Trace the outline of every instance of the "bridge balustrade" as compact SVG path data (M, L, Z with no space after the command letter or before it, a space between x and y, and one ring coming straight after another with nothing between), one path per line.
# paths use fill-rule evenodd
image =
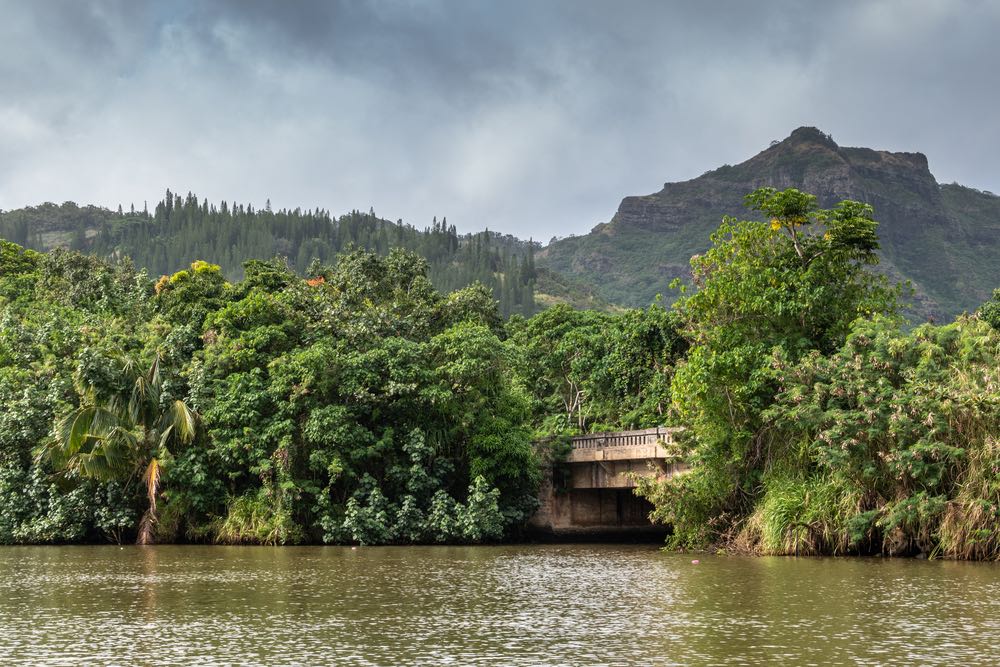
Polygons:
M574 437L572 443L572 449L601 449L617 447L631 447L661 444L668 444L673 442L673 434L681 429L675 428L658 427L654 428L634 431L597 433Z

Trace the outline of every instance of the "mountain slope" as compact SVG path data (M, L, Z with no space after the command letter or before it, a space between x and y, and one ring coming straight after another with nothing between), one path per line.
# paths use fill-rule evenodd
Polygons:
M744 195L760 186L795 187L816 194L822 207L830 207L844 199L856 199L874 205L882 246L881 270L894 279L909 279L917 290L911 307L918 317L945 318L979 306L1000 283L1000 197L955 185L940 186L928 169L926 157L919 153L893 153L863 148L840 147L828 136L814 128L798 128L787 138L739 165L722 167L690 181L666 184L659 193L625 198L611 222L596 226L588 235L557 240L537 255L537 263L579 281L594 285L598 295L613 303L644 305L660 293L669 300L675 297L667 287L674 277L687 277L689 257L708 248L709 236L724 215L753 218L743 204Z

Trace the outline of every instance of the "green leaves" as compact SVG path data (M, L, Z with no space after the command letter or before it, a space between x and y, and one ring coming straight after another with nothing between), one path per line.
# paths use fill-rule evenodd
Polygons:
M749 208L765 213L770 220L780 228L792 229L812 222L817 209L816 196L791 188L779 191L771 187L763 187L745 196L745 202Z
M176 437L179 441L186 444L192 442L195 438L197 426L196 422L197 416L182 400L174 400L169 405L165 418L166 429L161 424L161 431L165 432L170 428L172 437ZM168 437L163 444L170 442Z
M979 310L979 318L991 325L995 330L1000 331L1000 288L994 290L992 299L981 306Z
M0 239L0 278L4 279L32 272L37 268L41 255L33 250L23 248L16 244Z
M814 353L789 366L787 359L776 355L775 365L782 387L776 403L763 415L778 426L778 441L804 443L803 456L792 459L788 450L778 450L775 460L802 473L827 478L848 509L826 520L822 529L837 544L858 544L862 524L867 548L894 553L938 551L950 557L996 557L1000 552L1000 517L993 509L1000 506L1000 487L994 483L999 472L996 435L1000 426L1000 336L983 322L965 318L944 327L924 325L909 333L901 331L888 319L858 320L842 348L828 358Z
M365 476L357 492L348 500L342 526L351 541L364 545L375 545L391 543L478 543L497 540L504 534L506 522L499 505L500 490L490 487L483 477L476 477L468 488L466 504L458 502L443 489L437 489L430 498L422 500L411 494L404 495L400 504L389 501L373 478ZM331 542L338 539L338 533L328 533Z
M820 219L826 224L827 230L823 237L833 249L846 251L852 256L866 263L876 263L874 253L879 247L877 232L878 223L873 219L874 211L870 205L854 201L843 201L830 211L823 214Z
M533 424L540 433L547 436L557 432L577 432L593 429L633 428L659 425L665 422L669 408L669 385L675 363L683 354L687 344L679 336L673 316L658 303L645 310L632 310L616 315L591 311L576 311L565 305L557 305L527 320L512 320L509 326L511 334L510 345L521 382L532 400Z
M209 446L222 464L219 476L228 482L231 498L243 498L256 487L286 508L292 521L301 528L316 527L326 541L358 540L366 543L416 537L415 517L427 514L435 491L461 491L479 468L490 468L490 482L500 489L505 528L523 516L524 496L533 496L536 472L527 431L522 426L519 398L511 395L511 359L500 340L496 305L480 286L444 298L426 281L427 263L416 255L395 251L384 257L365 252L348 253L333 267L313 267L323 280L299 281L269 263L248 265L248 279L229 290L230 300L205 318L206 346L196 354L199 405L203 405ZM483 448L480 427L490 425L493 448ZM242 512L250 501L229 502L226 513ZM397 529L394 512L404 507L409 518Z
M691 428L697 443L691 456L701 463L682 484L697 491L698 512L676 514L701 522L723 515L736 522L753 512L764 471L788 454L786 448L776 451L767 412L781 386L780 368L836 350L844 341L855 318L895 311L895 291L887 287L884 280L866 272L863 265L876 262L874 251L878 246L871 206L846 200L830 211L818 210L814 196L792 189L761 188L747 196L748 206L767 215L769 222L738 221L727 217L712 237L713 247L690 260L696 292L682 297L675 305L680 329L691 345L686 359L678 364L672 380L672 400L683 422ZM674 524L679 533L704 537L708 532L693 526ZM781 361L772 366L772 357Z
M168 447L174 443L187 444L195 438L197 421L195 414L180 400L164 401L161 370L158 356L145 371L136 358L125 355L115 355L111 359L114 371L104 387L93 384L93 375L82 371L78 377L82 404L63 418L55 438L40 451L39 456L49 461L62 473L103 481L135 478L139 472L146 490L149 507L139 527L139 541L146 544L153 539L153 527L156 522L156 507L165 465L172 459Z

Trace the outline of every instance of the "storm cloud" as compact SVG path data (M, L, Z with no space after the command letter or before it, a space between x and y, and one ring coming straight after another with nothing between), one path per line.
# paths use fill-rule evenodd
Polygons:
M740 162L801 125L816 125L841 144L925 152L938 180L1000 191L1000 126L997 122L1000 2L908 0L830 3L507 1L501 2L380 0L369 2L27 2L0 0L0 209L64 199L113 206L157 200L166 188L207 197L283 207L326 208L335 214L358 208L423 227L436 215L467 231L489 228L537 239L580 233L610 218L622 196L657 191L665 181L689 179L721 164Z

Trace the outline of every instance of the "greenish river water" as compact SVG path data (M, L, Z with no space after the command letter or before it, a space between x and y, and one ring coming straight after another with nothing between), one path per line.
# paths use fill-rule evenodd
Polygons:
M0 662L7 664L426 664L573 665L596 664L1000 664L1000 566L994 564L868 559L820 559L704 557L694 566L691 556L663 553L654 546L537 545L500 547L318 548L193 547L0 547Z

